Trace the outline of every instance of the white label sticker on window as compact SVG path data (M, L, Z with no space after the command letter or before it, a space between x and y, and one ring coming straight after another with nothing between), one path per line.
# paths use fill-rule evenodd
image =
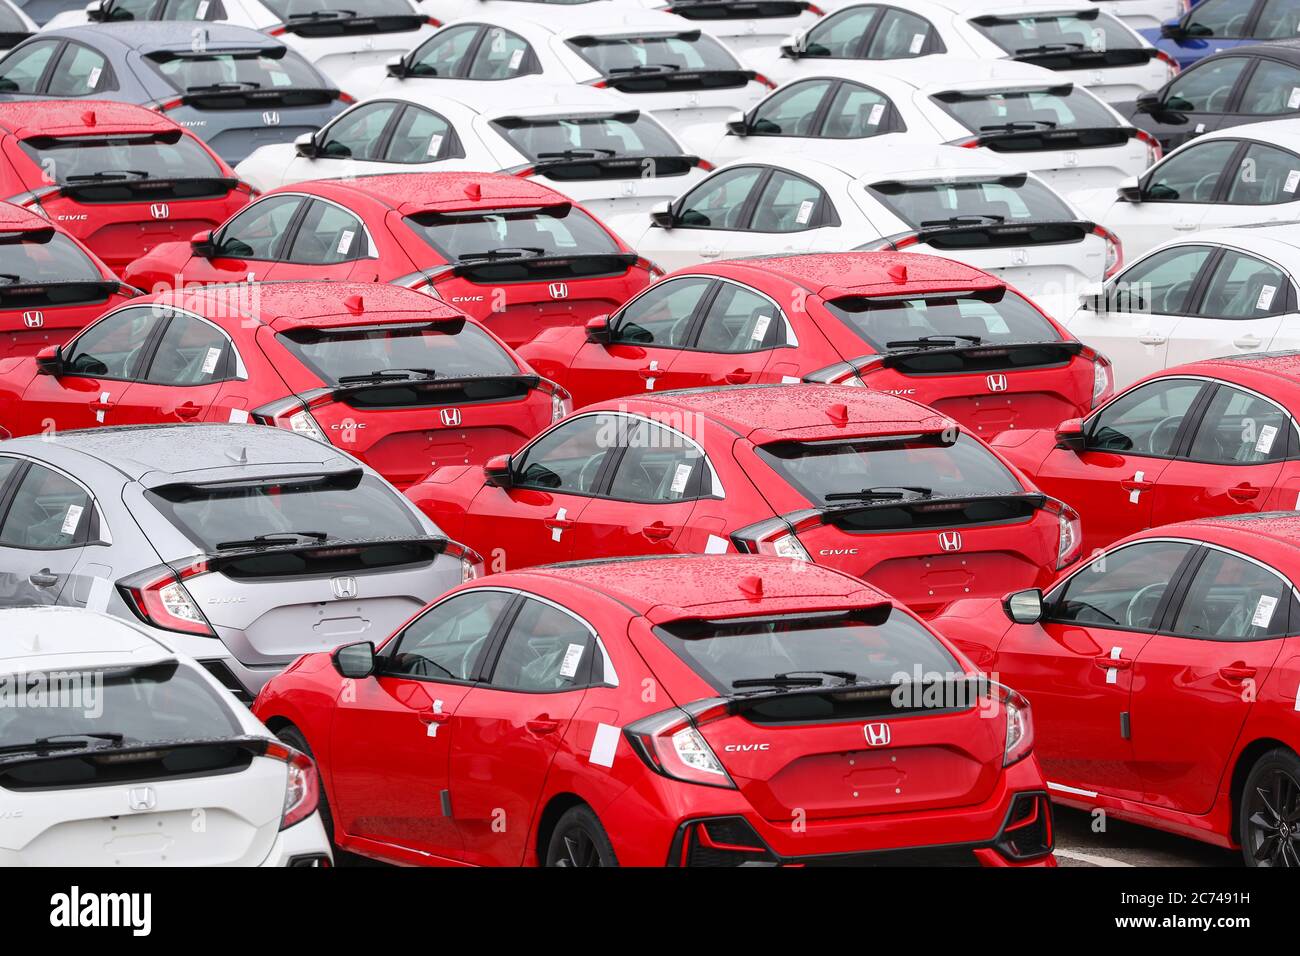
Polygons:
M708 537L704 553L709 554L723 554L727 552L728 548L728 541L726 538L711 534Z
M914 35L909 45L909 52L913 54L919 53L923 47L925 42L925 33Z
M248 423L250 419L250 415L247 410L238 408L231 408L228 420L231 423Z
M561 678L574 678L584 650L584 645L569 643L559 671Z
M201 0L196 9L195 19L201 20L205 18L210 6L209 0Z
M68 508L61 526L61 533L67 535L71 535L75 534L80 518L84 510L82 506L76 505L70 505Z
M523 48L518 48L512 52L509 62L509 69L514 70L518 69L520 67L525 51Z
M1293 87L1287 101L1288 109L1295 109L1300 108L1300 87Z
M757 317L754 328L751 334L751 341L755 343L761 343L766 336L769 327L771 323L771 315L764 314Z
M590 763L607 767L612 767L621 734L619 727L600 723L597 727L589 759Z
M1300 185L1300 170L1291 170L1288 175L1284 183L1284 192L1290 193L1294 193Z
M427 156L436 156L440 151L445 137L441 134L432 134L427 147Z
M874 126L878 125L882 119L886 108L884 104L875 104L872 108L867 121L869 125Z
M815 202L811 200L806 200L801 203L796 215L796 222L800 224L808 224L815 207Z
M349 250L352 244L355 234L355 230L344 230L340 236L336 250L337 254L342 255L346 254Z
M1270 425L1261 427L1255 447L1255 451L1266 454L1270 452L1278 432L1278 428Z
M1255 305L1256 310L1267 310L1271 305L1275 296L1276 290L1276 286L1264 286L1261 289Z
M693 469L693 465L686 463L680 463L676 466L669 492L675 496L679 496L683 494L685 490Z
M96 88L102 74L102 68L98 67L94 67L90 72L87 78L88 87L92 89Z
M1276 597L1265 595L1260 595L1252 620L1252 627L1268 627L1278 601Z
M202 367L202 374L207 375L211 375L215 371L218 362L222 354L222 349L218 347L213 347L208 349Z

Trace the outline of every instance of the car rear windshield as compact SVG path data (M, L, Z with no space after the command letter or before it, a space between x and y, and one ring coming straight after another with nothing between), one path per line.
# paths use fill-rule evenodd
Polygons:
M70 238L55 233L46 241L0 242L0 287L22 283L74 281L100 281L103 277L89 257Z
M58 138L38 137L23 141L21 147L37 166L53 175L60 185L102 182L225 176L218 163L196 142L176 131L163 134L101 138L79 136Z
M68 670L0 676L0 683L9 683L16 690L26 690L26 700L39 700L47 706L0 707L0 747L6 748L46 741L60 746L86 743L96 747L127 746L144 742L223 738L240 734L242 729L221 693L190 667L173 661L144 666L109 669Z
M362 18L400 16L410 16L413 12L409 3L404 0L262 0L266 7L283 21L298 18L307 18L323 15L351 18L358 17Z
M292 353L326 383L336 386L346 376L364 376L373 372L396 368L433 369L438 378L455 378L467 376L518 375L521 371L505 349L480 328L465 322L441 322L429 325L329 330L303 329L279 334L279 338Z
M558 117L506 117L493 121L492 125L517 149L531 161L640 156L664 156L681 154L681 150L661 127L646 115L634 111L624 114L613 115Z
M592 217L575 206L564 206L457 214L419 214L407 218L408 224L448 262L497 262L513 258L620 253L618 245Z
M1101 53L1112 50L1135 49L1142 46L1138 37L1113 18L1089 11L1085 13L1033 14L1022 16L975 18L972 22L979 31L1011 56L1057 51Z
M1045 130L1116 128L1121 125L1120 120L1087 92L1073 87L1065 87L1057 89L1027 90L996 92L964 92L938 95L932 98L947 112L971 131L977 133L1024 133Z
M281 47L260 51L190 54L160 59L156 55L147 57L151 65L178 93L240 92L259 90L319 90L325 85L319 75L300 55Z
M958 182L909 182L877 183L870 187L871 192L913 229L969 224L1042 221L1073 221L1077 217L1047 186L1023 176L1011 176L992 180Z
M735 58L717 41L696 31L668 35L578 37L568 41L569 45L592 66L607 78L645 73L711 70L732 71L742 69Z
M878 353L916 348L1061 341L1060 333L1037 309L1015 292L1007 291L998 301L990 301L982 297L941 297L879 300L868 297L847 297L826 302L827 309Z
M941 434L893 439L840 440L828 442L783 441L758 447L758 456L816 506L839 505L895 500L1013 494L1025 492L1018 480L986 446L972 436L961 433L953 444L944 444Z
M425 533L394 489L379 479L357 471L326 476L252 482L226 486L182 485L166 486L146 492L147 497L168 520L208 553L234 549L235 544L247 542L260 535L271 536L273 544L339 540L349 541L418 535Z

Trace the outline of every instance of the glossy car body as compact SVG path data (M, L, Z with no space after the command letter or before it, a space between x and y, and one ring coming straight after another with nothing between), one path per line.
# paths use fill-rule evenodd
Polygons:
M196 237L195 242L164 244L135 262L126 273L141 289L168 288L176 282L201 284L249 280L334 279L393 282L434 295L477 319L513 347L530 339L546 326L581 324L627 299L649 283L655 270L585 210L560 193L534 181L500 174L448 172L381 175L303 183L271 191L209 236Z
M190 132L156 111L129 104L80 100L0 102L0 192L19 205L38 212L79 239L119 274L132 260L162 242L186 239L198 230L212 228L246 206L252 192L210 148Z
M1097 0L1100 7L1140 32L1147 29L1158 28L1169 19L1175 18L1186 12L1188 8L1195 5L1200 0Z
M15 205L0 202L0 261L3 265L5 283L0 284L0 360L16 355L32 355L49 346L60 345L104 311L132 298L137 292L119 281L107 266L67 232L34 213Z
M1069 503L1082 515L1084 550L1088 553L1144 528L1226 514L1294 509L1300 499L1300 434L1295 423L1300 397L1296 382L1300 359L1291 352L1208 360L1165 370L1127 389L1077 426L1031 431L1001 434L991 443L1045 491Z
M1019 730L1026 703L1016 695L982 715L984 703L941 712L894 708L888 699L857 707L842 703L829 722L824 708L840 688L932 667L963 678L968 668L904 609L849 576L818 568L794 573L783 559L693 557L575 564L503 574L453 592L412 620L378 651L365 645L339 650L337 667L359 675L344 659L360 659L367 674L346 680L326 653L305 657L260 693L254 712L278 733L304 740L321 764L337 845L348 850L403 864L674 866L843 862L930 862L1053 865L1049 817L1036 766ZM831 667L852 677L813 676L788 684L766 672ZM908 771L909 795L899 797L893 775ZM709 664L698 659L710 648L724 657ZM803 813L806 830L785 822ZM640 689L653 684L658 692L648 701ZM767 722L783 706L782 726Z
M1009 581L1041 582L1078 557L1076 516L999 460L982 441L944 416L900 396L813 383L657 392L591 405L545 432L516 455L483 468L440 468L406 494L449 533L482 551L491 569L516 568L563 560L658 553L774 553L848 571L925 614L969 593L1004 593Z
M417 292L385 284L288 282L252 286L200 287L153 296L106 314L57 354L0 364L0 409L12 436L37 433L51 420L66 428L178 422L249 422L275 425L333 445L365 462L401 489L443 464L482 464L493 455L511 453L570 409L567 393L541 378L490 333L456 309ZM114 361L111 343L143 339L147 342L126 364Z
M352 101L304 59L278 39L243 27L215 24L198 27L182 20L136 23L101 23L43 32L28 39L0 58L0 100L33 99L97 99L151 106L163 112L207 142L223 160L234 166L259 145L292 140L302 133L315 131Z
M827 253L779 258L741 259L686 268L661 279L609 318L604 330L552 329L522 348L536 370L566 386L577 405L655 390L661 381L671 388L810 381L859 386L908 397L951 417L985 439L1009 428L1053 427L1064 418L1082 414L1110 396L1108 361L1085 347L999 279L968 266L936 257L890 253Z
M1297 792L1295 704L1300 673L1296 589L1300 534L1295 512L1204 519L1146 530L1107 550L1103 561L1085 562L1046 592L1038 623L1010 624L994 601L955 604L937 626L980 666L1019 686L1032 702L1039 731L1036 748L1055 801L1226 847L1242 845L1248 865L1297 866L1297 839L1290 825L1280 826L1294 811Z
M1243 45L1260 41L1293 38L1300 34L1295 15L1297 9L1287 0L1199 0L1192 9L1169 18L1157 26L1144 28L1140 31L1152 44L1175 59L1181 67L1186 68L1211 55Z

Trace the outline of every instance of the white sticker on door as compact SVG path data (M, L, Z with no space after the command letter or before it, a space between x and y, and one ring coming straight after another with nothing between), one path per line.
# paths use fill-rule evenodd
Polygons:
M801 225L809 222L815 206L815 202L811 200L806 200L801 203L796 215L796 222Z
M337 255L343 255L347 254L352 244L355 234L355 230L344 230L341 234L336 249Z
M621 732L619 727L600 723L597 727L592 746L589 762L601 766L612 767Z
M884 104L875 104L872 108L867 121L869 125L874 126L879 125L883 117L886 108Z
M1130 502L1135 504L1139 502L1141 490L1136 488L1130 492L1129 499ZM1139 483L1144 481L1144 472L1140 471L1136 471L1134 476L1133 481Z
M1260 453L1266 454L1270 452L1273 446L1276 437L1278 433L1278 428L1274 426L1262 426L1255 446L1255 450Z
M554 527L551 534L553 542L558 542L561 540L563 527ZM565 520L567 512L566 508L559 508L555 516L555 521L560 522Z
M250 415L247 410L239 408L231 408L228 420L231 423L248 423L250 419Z
M68 508L61 526L61 533L65 535L71 535L75 534L80 518L83 512L83 506L75 505L70 505Z
M925 41L925 34L922 33L914 35L909 45L909 52L913 54L919 54L924 45Z
M1270 308L1276 293L1276 287L1265 285L1260 292L1255 307L1256 311L1263 311Z
M693 465L686 463L679 463L676 467L670 489L671 494L675 496L679 496L683 494L685 490L693 469Z
M222 349L218 347L213 347L208 349L202 367L202 374L207 375L211 375L215 371L218 362L222 354Z
M583 653L584 645L569 643L559 671L561 677L569 679L574 678Z
M707 540L704 554L723 554L727 552L728 548L728 543L727 539L716 535L710 534Z
M1278 600L1275 596L1262 595L1258 598L1257 605L1252 620L1252 627L1268 627Z

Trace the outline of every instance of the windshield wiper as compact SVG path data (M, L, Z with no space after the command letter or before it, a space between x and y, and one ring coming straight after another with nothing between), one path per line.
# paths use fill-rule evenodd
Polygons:
M9 745L0 748L0 753L18 753L30 751L80 749L84 747L86 740L99 740L114 745L121 745L125 739L125 735L114 732L99 732L97 733L74 733L60 734L39 738L29 743Z
M227 550L265 546L271 546L284 543L293 543L298 540L307 539L323 542L329 537L328 533L316 531L286 531L257 535L248 539L220 542L215 545L217 550Z
M461 254L456 258L460 261L491 260L501 258L512 258L535 257L545 255L546 249L539 247L504 247L499 249L476 252L469 252Z
M359 383L376 381L405 380L413 378L431 379L436 377L436 370L429 368L402 368L400 369L391 369L377 370L366 373L342 376L337 379L339 384Z
M287 16L287 21L304 20L320 20L353 18L357 16L357 10L339 8L335 9L292 13Z
M1038 45L1038 46L1016 49L1013 55L1060 52L1078 52L1086 49L1085 44L1078 42L1059 42Z
M7 280L6 284L14 284L20 282L21 278L18 274L4 273L0 273L0 279Z
M983 223L996 224L1005 222L1005 216L993 214L981 214L973 213L951 216L944 219L926 220L921 221L920 226L923 228L937 226L952 226L975 225Z
M86 174L79 174L66 176L63 181L67 183L107 180L120 180L133 177L143 179L150 178L150 173L145 170L123 169L121 170L107 170Z
M931 334L914 339L892 340L886 342L886 348L942 348L954 345L959 341L964 341L974 345L979 345L982 341L981 337L972 335L958 334Z
M251 90L260 89L262 84L252 81L227 81L186 87L185 93L225 92L230 91Z
M681 67L675 64L646 64L626 67L614 67L607 70L607 75L626 74L651 74L680 71Z
M555 152L540 152L536 155L538 160L552 160L593 159L601 156L612 157L618 154L615 149L592 147L578 147Z
M917 486L903 486L879 486L854 492L837 492L829 493L823 496L825 501L842 500L901 500L911 495L918 497L929 497L932 493L932 488Z
M983 125L979 127L979 132L996 131L1004 131L1011 132L1041 129L1055 129L1059 125L1055 122L1043 120L1019 120L999 124Z
M826 682L825 677L837 678L846 684L855 682L858 676L851 672L835 670L805 670L779 673L770 677L754 678L743 678L731 681L731 686L736 688L765 686L782 687L819 686Z

